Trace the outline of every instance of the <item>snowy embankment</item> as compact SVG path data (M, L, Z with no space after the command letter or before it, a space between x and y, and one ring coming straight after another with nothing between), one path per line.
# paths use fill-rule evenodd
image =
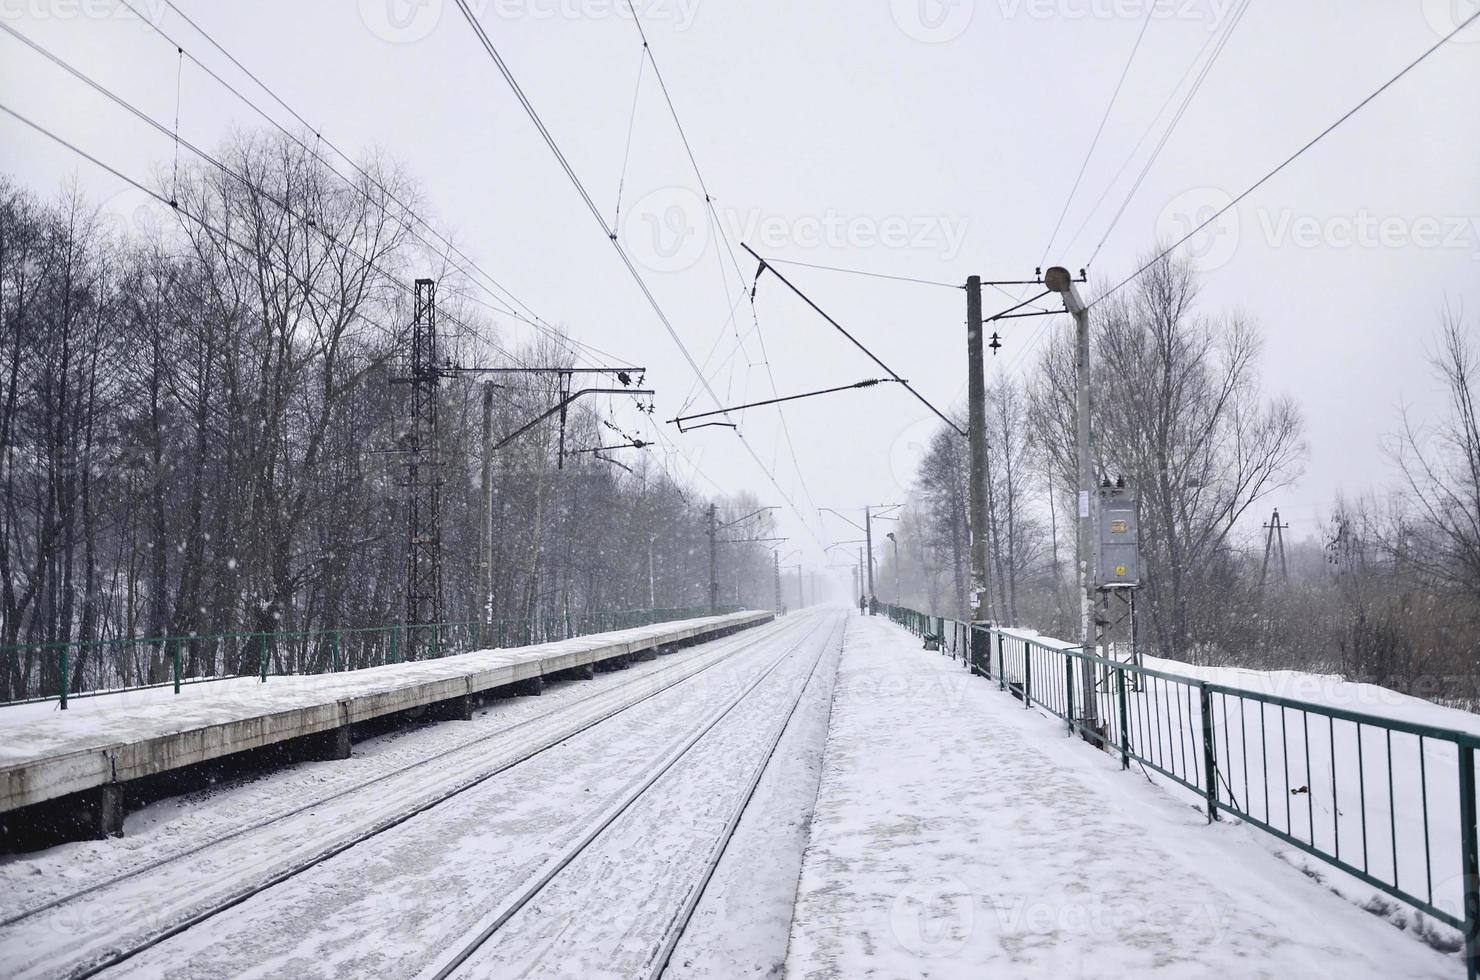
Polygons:
M1459 746L1443 732L1480 736L1480 717L1370 684L1353 682L1331 675L1204 666L1147 657L1144 667L1185 679L1185 684L1148 676L1138 685L1128 681L1128 726L1132 752L1199 785L1197 792L1153 771L1147 776L1178 798L1198 807L1206 806L1197 682L1219 685L1211 696L1218 797L1232 813L1274 832L1256 836L1269 849L1340 894L1444 950L1458 949L1460 933L1359 876L1365 875L1462 920ZM1118 708L1112 680L1101 681L1100 718L1112 720ZM1346 864L1352 874L1279 837L1282 833ZM1071 645L1023 630L1008 633L1059 650ZM1063 685L1063 666L1055 657L1050 679L1036 678L1033 685ZM1008 679L1014 678L1014 664L1009 657Z
M1454 975L1460 963L1341 899L1268 853L1255 829L1226 822L1209 828L1201 814L1120 767L1118 759L1065 736L1061 722L1044 718L937 654L922 651L916 638L881 620L853 618L839 672L823 776L792 929L788 975L797 976L1151 975L1328 975L1401 977Z

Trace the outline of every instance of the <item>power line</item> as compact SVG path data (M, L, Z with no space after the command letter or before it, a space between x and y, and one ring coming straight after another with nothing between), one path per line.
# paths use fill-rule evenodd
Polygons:
M185 138L173 133L168 126L144 112L135 105L0 20L1 29L155 130L184 146L202 160L275 206L285 215L316 234L330 247L339 249L345 256L357 259L369 270L384 278L395 287L409 294L414 291L400 277L378 265L371 257L352 249L348 243L340 241L309 217L294 210L285 201ZM454 325L473 333L478 332L451 314L443 313L444 317ZM516 360L485 337L484 342L510 360ZM175 208L178 202L148 191L163 203ZM381 205L381 215L389 220L389 212ZM78 153L82 152L71 144L64 144ZM89 155L87 159L102 163ZM104 167L116 174L112 167Z
M726 234L686 131L680 118L635 6L631 0L627 0L627 5L642 43L643 50L653 71L700 187L717 240L722 242L734 268L739 288L744 291L744 276L729 238ZM795 476L814 511L821 528L821 520L802 472L785 414L779 405L776 410L792 463ZM752 296L751 304L757 338L767 376L773 395L779 395L773 371ZM721 258L721 277L728 291L728 279L723 270L723 262Z
M630 161L632 142L643 77L647 59L645 50L639 61L639 71L635 86L629 120L629 126L626 139L623 163L618 185L616 206L612 225L614 229L620 228L620 212L625 181Z
M1198 66L1205 52L1223 35L1219 33L1209 33L1177 81L1168 91L1166 97L1145 127L1131 150L1126 156L1064 248L1064 253L1070 253L1080 237L1087 228L1120 179L1147 139L1188 78Z
M1115 213L1093 252L1087 265L1092 265L1152 167L1208 75L1251 4L1252 0L1243 0L1242 4L1230 19L1228 26L1219 39L1216 46L1203 66L1160 139L1145 163L1122 203Z
M1063 223L1065 217L1081 183L1089 162L1104 130L1125 80L1154 15L1157 0L1153 0L1148 6L1143 23L1113 91L1079 169L1078 173L1064 204L1039 263L1040 267L1046 261Z
M164 205L170 206L173 212L182 216L244 252L252 252L252 247L234 237L227 231L216 226L201 215L196 215L177 201L173 201L39 123L20 113L5 103L0 103L0 110L25 125ZM283 271L306 291L332 303L338 299L299 276L285 266ZM392 333L386 327L357 310L356 315L372 326L386 333Z
M307 130L314 133L316 143L321 142L442 243L442 247L435 246L399 216L391 216L428 249L454 253L479 275L449 260L449 264L500 305L496 307L470 297L464 298L501 315L506 315L529 325L569 349L574 356L594 364L593 354L605 361L626 363L624 359L568 336L551 325L384 184L378 177L363 167L326 137L210 34L169 0L165 3L205 40ZM179 42L135 8L130 0L122 0L123 4L161 38L202 69L206 74L302 149L308 152L344 183L388 214L384 205L375 201L361 185L357 184L235 86L184 48Z
M1143 166L1138 176L1108 225L1086 265L1092 265L1163 149L1253 0L1241 0L1241 5L1236 9L1223 30L1206 41L1151 122L1106 189L1072 240L1076 240L1135 154L1181 85L1198 61L1203 50L1216 39L1215 47L1201 69ZM1038 326L1029 339L1004 365L1003 370L1008 370L1034 351L1050 323L1045 322Z
M697 363L637 268L621 244L538 113L465 0L456 0L459 9L482 46L539 132L559 164L616 252L622 263L695 375L702 375ZM747 441L737 433L748 453L800 518L800 512ZM704 387L717 407L723 405L706 378Z
M957 290L965 289L964 285L912 277L874 272L849 268L785 259L767 259L769 264L782 264L867 277L911 283Z
M1262 186L1415 68L1462 30L1480 18L1480 11L1476 11L1451 31L1310 140L1238 195L1226 205L1115 285L1090 302L1088 306L1093 306L1112 295L1142 274Z
M963 431L918 391L856 338L776 269L770 268L765 260L742 242L742 247L762 264L762 271L769 267L772 274L875 363L889 373L892 379L898 382L918 400L961 435L966 435Z

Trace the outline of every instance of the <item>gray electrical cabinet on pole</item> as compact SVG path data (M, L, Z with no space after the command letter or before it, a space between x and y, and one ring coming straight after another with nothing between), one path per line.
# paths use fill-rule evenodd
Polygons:
M1098 492L1099 526L1099 555L1098 584L1101 589L1134 588L1140 585L1140 565L1137 508L1137 493L1134 488L1119 486L1108 487L1102 486Z

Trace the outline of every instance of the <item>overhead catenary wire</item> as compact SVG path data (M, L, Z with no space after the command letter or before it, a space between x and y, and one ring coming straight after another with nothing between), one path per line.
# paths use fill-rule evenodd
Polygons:
M1199 50L1199 56L1210 42L1214 43L1214 48L1181 101L1177 109L1106 228L1086 265L1092 265L1139 189L1220 55L1240 23L1252 0L1240 0L1240 6L1234 10L1223 30L1211 37ZM1026 344L1017 350L1004 366L1004 370L1008 370L1034 351L1048 327L1048 323L1043 323L1035 330ZM1152 131L1165 106L1156 115L1104 193L1108 195L1120 173L1133 157L1147 134ZM1187 74L1199 62L1197 56L1169 95L1167 102L1171 101ZM1098 200L1090 215L1099 209Z
M34 50L158 131L172 136L177 147L182 144L201 159L271 203L289 217L320 237L331 247L338 247L346 257L353 257L362 263L367 273L373 273L401 291L410 294L413 290L399 276L386 270L369 257L350 248L308 217L295 211L272 193L199 148L112 91L1 22L0 27L30 46ZM9 114L170 208L240 250L249 252L251 247L183 207L174 188L168 199L61 137L6 107ZM286 275L307 292L331 303L337 299L284 266ZM485 336L483 340L492 351L516 364L523 363ZM388 335L394 335L395 331L376 321L361 310L356 314L367 323ZM441 316L453 325L472 332L470 327L444 309ZM390 217L383 205L379 208L383 216Z
M676 424L683 431L683 423L691 420L706 418L747 408L760 407L841 392L872 387L887 383L895 383L908 384L904 379L892 378L871 378L850 384L774 398L769 400L740 405L708 412L676 417L669 424Z
M645 53L700 187L716 239L722 243L734 269L740 290L744 290L744 276L729 238L726 234L686 130L682 122L633 0L627 0L627 5ZM820 529L821 518L801 470L800 464L785 412L777 405L777 414L793 467L793 473L816 517ZM761 351L762 360L773 395L779 394L764 337L752 298L751 303L757 341ZM721 259L721 277L728 290L728 282Z
M1169 123L1101 237L1086 264L1092 265L1147 176L1193 100L1251 4L1252 0L1242 0L1241 4L1232 15L1226 28L1220 35L1214 49L1202 67Z
M874 362L878 366L887 372L919 401L960 435L964 437L966 433L896 372L859 341L845 328L823 310L779 271L769 265L767 261L742 241L741 246L762 264L762 271L769 268L773 275Z
M1163 101L1146 125L1132 148L1125 156L1115 173L1105 185L1100 194L1062 250L1066 253L1072 253L1073 247L1091 223L1126 170L1139 153L1147 138L1157 129L1157 125L1195 69L1202 63L1204 53L1223 36L1221 32L1209 32L1206 38L1190 60L1175 84L1170 87Z
M1082 181L1089 163L1097 146L1148 28L1153 19L1157 0L1149 3L1140 29L1086 152L1076 177L1059 215L1039 263L1040 267L1046 261Z
M485 52L490 58L533 123L563 171L616 252L622 264L693 372L702 375L691 353L648 285L619 240L612 236L612 229L548 129L536 109L489 37L466 0L455 0L459 9ZM794 512L801 516L800 511L750 444L737 433L747 452ZM722 403L706 378L704 387L717 407ZM803 525L815 539L815 534L803 519Z
M1439 40L1312 138L1236 196L1227 204L1117 283L1086 304L1091 307L1108 298L1140 276L1270 180L1395 84L1460 32L1480 18L1479 9Z
M193 213L185 205L171 201L162 194L63 137L47 127L31 119L7 104L0 102L0 111L42 135L160 203L171 207L172 211L244 252L251 252L251 247L204 217ZM310 294L315 294L326 301L335 302L340 300L285 268L288 277ZM358 310L355 314L370 325L388 333L388 328Z
M172 132L169 126L147 114L139 107L16 30L7 23L0 21L0 30L9 34L101 95L168 138L173 139L203 161L261 197L320 238L331 248L337 248L344 256L356 258L369 270L409 295L414 291L401 277L385 269L369 256L352 249L348 243L339 240L310 217L295 210L276 194L253 181L189 140ZM177 208L178 199L168 199L130 180L134 184L172 208ZM453 325L473 333L471 327L453 315L444 311L442 315ZM495 351L513 360L512 356L484 338ZM93 162L101 164L96 158L88 156ZM77 148L69 143L68 147L78 152Z
M963 284L955 284L926 279L893 274L888 274L856 269L795 260L773 258L768 260L771 264L782 264L880 279L897 281L956 290L961 290L965 288Z
M615 210L612 225L614 235L621 226L621 207L626 178L630 162L632 144L640 95L647 62L646 44L644 42L644 50L639 60L639 71L635 85L625 145L624 156L617 189Z
M340 171L316 150L320 141L362 177L443 245L435 246L400 216L391 216L428 249L448 255L456 255L467 267L448 260L450 265L500 305L496 307L468 296L469 301L527 324L589 363L597 363L591 355L609 363L626 362L623 358L569 336L551 325L379 179L323 135L320 129L312 125L284 99L194 20L169 0L165 0L167 6L306 130L315 133L315 147L311 148L298 135L284 126L256 102L183 47L181 43L138 10L130 0L120 1L153 31L264 120L315 158L344 183L374 203L365 189Z

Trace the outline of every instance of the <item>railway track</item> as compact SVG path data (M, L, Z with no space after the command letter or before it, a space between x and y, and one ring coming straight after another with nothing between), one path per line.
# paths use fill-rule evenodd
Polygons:
M112 968L409 821L568 740L590 730L636 706L704 675L747 651L767 643L794 624L781 621L718 642L713 649L697 649L689 659L561 707L557 711L468 739L434 754L136 868L16 913L0 922L0 946L23 941L26 929L52 919L66 928L94 918L76 908L84 903L104 901L122 886L143 883L155 876L166 878L171 870L192 859L208 857L222 848L359 794L369 796L393 782L444 768L453 761L476 755L491 744L527 735L536 737L491 765L485 763L455 777L414 805L380 815L369 826L340 838L211 903L149 930L147 936L113 945L105 938L92 944L110 946L96 955L85 955L62 973L39 961L11 974L22 977L34 965L36 975L88 977Z
M715 730L753 697L812 634L775 660L764 672L673 749L567 847L546 863L539 873L494 908L468 939L419 974L419 980L446 980L451 977L495 975L502 971L480 969L475 958L524 909L545 896L568 868L601 847L606 834L625 815L651 795L663 792L664 785L706 739L715 737ZM721 829L695 868L678 907L671 912L659 934L653 938L640 975L654 979L663 975L753 797L819 667L842 632L845 620L840 616L827 626L827 635L781 713L765 735L761 752L742 780Z

